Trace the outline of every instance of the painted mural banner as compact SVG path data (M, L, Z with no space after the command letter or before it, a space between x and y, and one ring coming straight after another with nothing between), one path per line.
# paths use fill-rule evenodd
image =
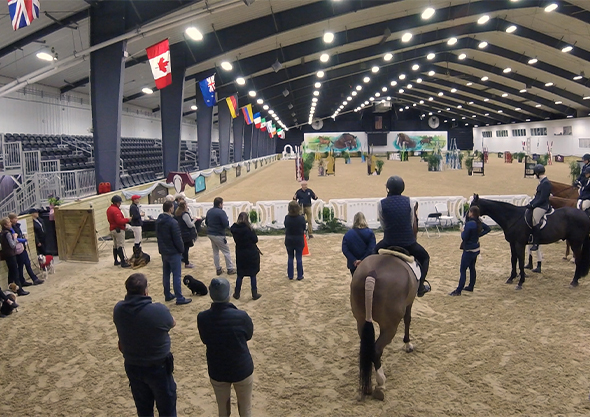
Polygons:
M431 151L437 148L441 149L445 149L447 142L446 135L438 135L416 134L411 132L408 134L401 132L396 134L395 139L393 142L393 147L397 150L420 151Z
M331 150L338 152L345 151L352 152L361 151L362 144L358 137L348 133L344 133L340 134L305 135L305 142L306 150L314 152L328 152Z

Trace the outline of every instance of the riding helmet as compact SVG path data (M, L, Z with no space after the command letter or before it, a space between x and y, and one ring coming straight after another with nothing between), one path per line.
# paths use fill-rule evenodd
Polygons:
M538 175L542 175L545 174L545 167L541 164L536 164L533 170L534 174Z
M122 198L118 195L116 195L111 198L111 202L114 204L122 202Z
M392 176L387 180L386 187L388 191L388 195L401 195L403 192L405 188L405 184L402 178L398 176Z
M590 154L587 153L583 155L583 158L582 156L583 161L590 161Z

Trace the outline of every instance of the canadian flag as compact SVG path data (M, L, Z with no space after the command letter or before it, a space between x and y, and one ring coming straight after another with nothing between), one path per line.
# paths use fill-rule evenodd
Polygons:
M172 80L170 58L169 41L166 39L146 49L147 54L154 79L155 79L156 87L160 90L171 84Z

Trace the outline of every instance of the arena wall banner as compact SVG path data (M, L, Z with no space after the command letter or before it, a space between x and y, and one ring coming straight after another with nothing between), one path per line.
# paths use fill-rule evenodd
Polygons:
M381 152L406 150L411 151L431 151L438 147L442 150L447 150L448 135L446 131L390 131L387 136L387 146L374 146L374 151ZM341 133L324 132L320 133L304 133L304 146L306 151L317 152L327 152L330 150L337 152L345 151L350 152L367 151L367 134L364 132L347 132Z
M195 193L199 193L205 191L206 189L206 184L205 177L201 175L199 175L199 176L195 178Z

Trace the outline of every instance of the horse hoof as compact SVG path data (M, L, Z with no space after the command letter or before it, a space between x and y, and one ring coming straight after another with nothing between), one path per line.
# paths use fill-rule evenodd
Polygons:
M512 284L513 282L513 278L509 278L506 282L506 284Z
M404 347L405 352L408 353L412 353L414 350L414 348L412 344L410 343L406 343Z
M568 261L569 260L568 257L564 257L566 256L562 257L562 260Z
M576 282L572 281L569 286L569 288L573 288L572 289L577 287L579 284Z
M384 392L379 388L375 388L375 389L372 394L373 398L382 401L384 401Z
M515 290L522 290L522 285L516 285Z

